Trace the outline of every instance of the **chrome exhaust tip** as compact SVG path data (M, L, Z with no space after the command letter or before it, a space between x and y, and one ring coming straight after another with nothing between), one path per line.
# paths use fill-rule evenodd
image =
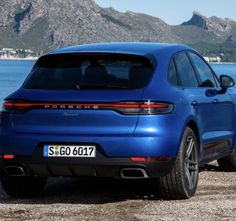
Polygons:
M25 172L23 168L19 166L7 166L5 169L6 174L10 176L24 176L25 174Z
M120 171L121 178L130 179L136 179L149 178L148 174L147 173L144 169L138 168L125 168L121 169L121 173Z

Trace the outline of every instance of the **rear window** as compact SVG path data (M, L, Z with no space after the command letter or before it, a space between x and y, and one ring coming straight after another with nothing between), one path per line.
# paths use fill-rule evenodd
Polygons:
M151 78L153 73L153 68L148 59L139 56L135 56L104 54L64 54L62 55L48 55L40 58L34 66L28 79L23 86L26 89L37 89L60 90L100 89L135 89L142 88L147 85Z

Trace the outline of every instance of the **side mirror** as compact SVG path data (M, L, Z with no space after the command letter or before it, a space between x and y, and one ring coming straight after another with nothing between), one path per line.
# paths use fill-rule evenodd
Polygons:
M221 75L220 78L220 85L222 89L222 93L223 91L224 93L228 90L227 89L235 85L235 83L233 79L234 78L232 78L229 76L225 75Z

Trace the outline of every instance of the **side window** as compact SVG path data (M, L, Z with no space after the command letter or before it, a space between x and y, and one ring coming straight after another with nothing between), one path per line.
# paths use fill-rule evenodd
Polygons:
M175 66L174 61L175 60L171 59L169 67L169 73L168 75L169 81L172 85L176 85L177 87L178 83L177 72Z
M216 85L214 76L211 70L201 57L193 53L189 53L190 56L196 69L198 72L200 80L200 84L199 87L215 87Z
M195 73L188 57L186 53L185 52L183 53L179 53L174 56L174 57L176 64L178 75L180 79L180 85L184 87L198 87L198 81Z

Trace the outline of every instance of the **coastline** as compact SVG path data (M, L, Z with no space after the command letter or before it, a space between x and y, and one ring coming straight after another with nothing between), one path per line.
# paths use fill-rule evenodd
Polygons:
M224 64L235 65L236 63L236 62L207 62L210 64Z
M38 59L38 57L31 57L21 58L17 58L13 57L15 58L10 57L4 58L0 57L0 61L34 61Z

